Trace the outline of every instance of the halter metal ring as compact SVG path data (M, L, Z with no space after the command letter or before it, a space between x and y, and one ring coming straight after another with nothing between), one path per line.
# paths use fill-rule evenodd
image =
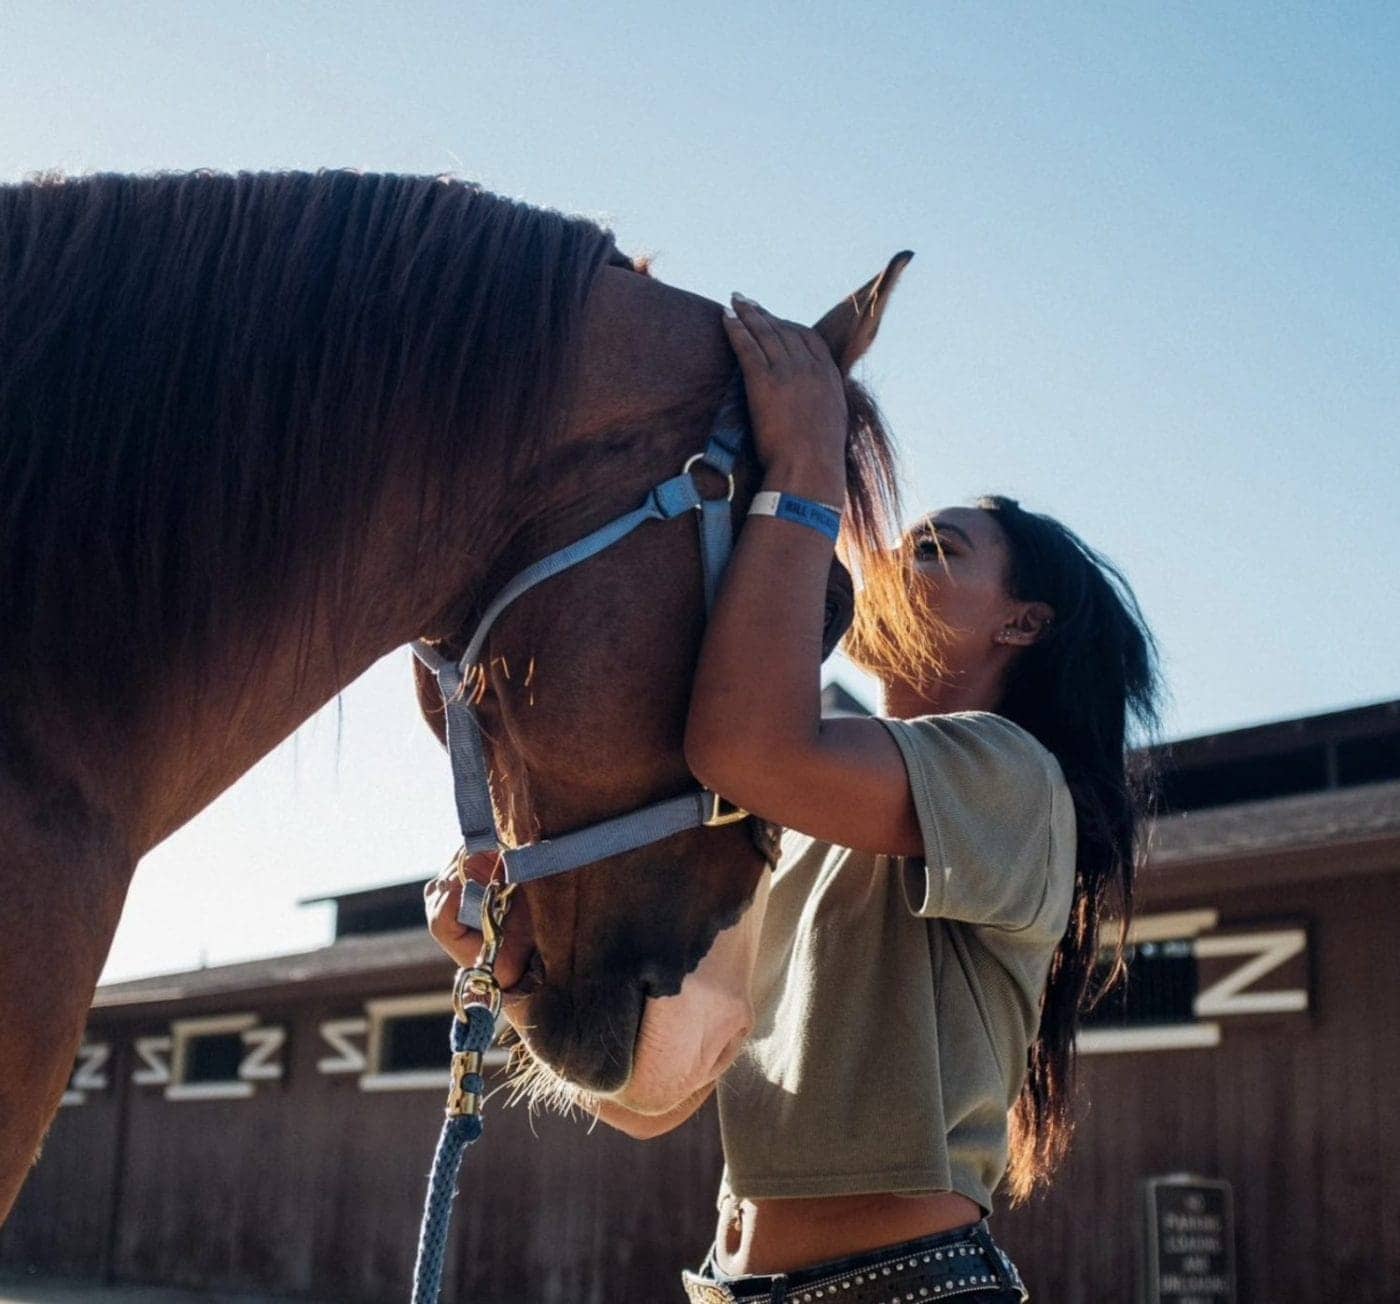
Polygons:
M724 475L727 481L727 501L733 502L735 491L735 478L732 472L728 473L722 471L708 462L704 451L690 456L684 464L682 470L682 474L690 474L692 467L698 463L708 466L718 474Z

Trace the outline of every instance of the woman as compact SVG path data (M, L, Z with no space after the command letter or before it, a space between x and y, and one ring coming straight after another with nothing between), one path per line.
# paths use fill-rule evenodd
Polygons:
M737 295L725 325L743 370L764 482L738 543L704 639L687 727L686 756L699 781L787 830L763 918L753 985L755 1031L717 1091L726 1162L715 1247L700 1274L685 1277L692 1300L846 1301L1023 1299L1019 1276L985 1229L994 1191L1005 1177L1013 1200L1046 1179L1068 1143L1073 1029L1097 963L1100 916L1111 899L1124 926L1130 911L1138 798L1124 764L1128 723L1152 724L1156 684L1151 640L1125 582L1067 529L1002 497L934 513L908 535L909 581L939 645L938 666L883 665L871 651L890 644L859 615L847 648L883 679L886 718L821 720L819 701L823 598L845 486L846 405L842 381L822 340ZM455 898L445 882L429 895L435 935L459 961L473 949L452 923ZM656 1123L604 1104L599 1116L636 1135L655 1135ZM672 1127L700 1106L708 1090L663 1120Z

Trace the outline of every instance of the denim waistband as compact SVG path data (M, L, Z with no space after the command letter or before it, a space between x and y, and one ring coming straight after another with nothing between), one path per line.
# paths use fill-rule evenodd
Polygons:
M822 1304L828 1297L846 1304L880 1304L911 1295L922 1303L997 1288L1019 1292L1022 1301L1029 1299L1016 1267L993 1239L984 1219L971 1226L902 1243L785 1274L728 1276L716 1270L713 1250L699 1273L683 1273L683 1282L691 1304L739 1304L762 1301L771 1304Z

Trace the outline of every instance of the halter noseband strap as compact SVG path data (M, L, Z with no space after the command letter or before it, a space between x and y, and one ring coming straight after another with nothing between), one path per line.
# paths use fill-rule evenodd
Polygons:
M636 508L519 572L486 609L461 657L454 662L420 640L411 645L415 656L434 674L445 704L447 745L452 771L456 804L465 852L500 851L508 882L524 882L556 875L650 844L691 828L723 826L747 818L747 812L726 806L720 796L703 788L537 843L512 848L502 845L491 796L480 724L466 681L496 620L515 600L538 584L606 550L649 520L672 520L693 509L698 512L706 610L710 610L732 549L733 468L748 433L743 387L737 376L726 392L704 451L689 458L680 474L656 485ZM709 499L698 493L691 468L700 462L728 478L729 496ZM482 886L469 882L463 895L459 921L479 930Z

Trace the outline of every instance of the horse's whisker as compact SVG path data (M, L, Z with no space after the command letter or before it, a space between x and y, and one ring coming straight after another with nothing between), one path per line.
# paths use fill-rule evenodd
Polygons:
M544 1110L550 1110L564 1117L572 1117L575 1111L596 1116L598 1102L589 1093L569 1083L532 1055L521 1041L512 1047L505 1080L498 1089L509 1091L507 1104L512 1106L524 1100L531 1115Z

